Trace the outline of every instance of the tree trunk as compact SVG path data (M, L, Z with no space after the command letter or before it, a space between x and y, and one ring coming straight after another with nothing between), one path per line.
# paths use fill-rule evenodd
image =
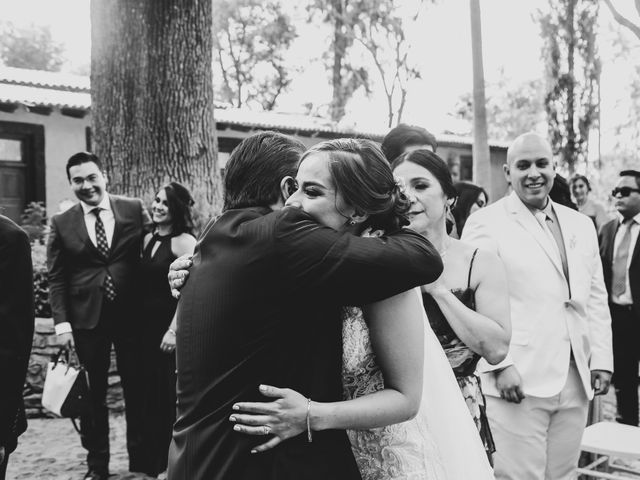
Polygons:
M568 50L567 54L568 62L567 101L566 146L564 150L565 156L564 160L567 164L570 177L575 173L575 166L577 159L576 139L575 118L575 84L576 80L575 73L575 51L576 45L575 22L575 12L577 0L569 0L567 7L567 46Z
M91 84L93 150L104 163L110 183L110 192L140 197L149 202L163 184L170 181L180 181L192 191L198 213L206 217L220 211L222 196L221 180L218 167L213 106L212 68L212 8L210 0L91 0L92 43Z
M488 141L488 135L484 79L482 49L481 14L479 0L470 0L471 35L473 68L473 107L474 125L473 134L474 140L472 152L473 162L473 181L487 190L490 196L496 198L492 191L490 152Z
M334 4L334 29L333 52L332 81L332 101L330 107L330 114L331 118L334 122L338 122L345 116L345 107L346 101L345 86L342 73L342 64L346 51L348 40L344 31L344 22L343 18L344 12L343 4L344 0L332 0Z

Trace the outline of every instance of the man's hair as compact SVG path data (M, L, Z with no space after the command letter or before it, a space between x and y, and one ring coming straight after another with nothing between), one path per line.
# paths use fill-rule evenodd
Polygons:
M624 170L620 172L619 176L623 177L624 176L631 176L635 178L638 188L640 188L640 171L634 170Z
M295 176L298 163L305 147L302 143L292 137L271 131L266 131L245 138L232 152L226 165L224 182L225 186L224 210L261 206L267 207L277 202L281 195L280 188L281 180L287 176Z
M96 155L90 152L78 152L70 157L67 162L66 167L66 171L68 180L70 180L70 168L85 163L91 162L95 163L99 170L103 171L102 163Z
M399 156L403 153L406 147L421 145L429 145L436 151L438 145L435 136L422 127L415 126L404 124L400 124L387 133L382 142L381 147L389 163L391 163Z

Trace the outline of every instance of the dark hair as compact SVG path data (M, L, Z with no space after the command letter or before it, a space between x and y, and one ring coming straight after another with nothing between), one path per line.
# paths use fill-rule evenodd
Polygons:
M574 183L578 181L583 181L585 184L589 193L592 189L589 181L587 177L583 175L579 174L575 174L571 179L570 182L570 186L573 186Z
M567 181L562 175L556 174L554 180L552 187L549 193L549 197L555 202L575 210L577 210L576 204L572 201L571 196L569 185Z
M260 206L267 207L277 202L281 195L280 190L280 184L282 179L287 176L295 176L299 159L305 148L303 144L292 137L271 131L266 131L245 138L232 152L226 165L224 182L225 186L224 206L223 210Z
M403 153L406 147L421 145L429 145L436 151L438 145L435 136L422 127L415 126L404 124L400 124L387 133L383 140L381 147L389 163L392 162Z
M329 170L337 193L341 194L346 203L353 207L358 215L369 215L367 221L362 224L363 229L371 226L375 230L379 229L389 232L410 224L406 215L410 208L410 201L395 180L389 164L379 146L371 140L346 138L326 141L314 145L302 156L300 163L311 154L325 151L329 156Z
M619 176L623 177L624 176L631 176L635 178L638 187L640 188L640 171L634 170L628 169L630 170L624 170L620 172Z
M454 200L457 196L457 192L453 184L452 178L446 162L435 153L424 149L420 149L404 153L394 160L391 166L392 172L401 164L405 162L410 162L420 166L428 170L438 181L446 197Z
M177 182L171 182L162 186L160 190L164 190L166 195L168 208L172 218L172 233L176 235L183 233L188 233L193 235L194 226L191 212L191 208L194 204L194 201L189 190L184 186Z
M67 162L66 167L66 171L68 180L70 180L70 168L85 163L94 162L99 169L102 173L103 169L102 163L96 155L90 152L78 152L70 157Z
M488 202L488 195L484 188L470 182L456 182L454 186L457 192L457 199L454 208L452 209L452 213L455 220L458 234L461 234L465 224L470 214L471 207L477 202L479 196L483 193Z

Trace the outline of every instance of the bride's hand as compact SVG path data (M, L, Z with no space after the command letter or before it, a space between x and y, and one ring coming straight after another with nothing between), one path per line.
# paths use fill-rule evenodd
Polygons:
M260 385L259 390L265 396L273 398L273 402L240 402L233 405L233 409L238 412L231 415L229 420L235 423L234 430L238 432L253 435L274 435L270 440L252 449L251 453L264 452L276 446L284 440L298 435L307 429L306 420L308 399L292 389L282 389L266 385Z

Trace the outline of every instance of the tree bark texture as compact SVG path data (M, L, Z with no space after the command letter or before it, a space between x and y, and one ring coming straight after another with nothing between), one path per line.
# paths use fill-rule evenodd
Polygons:
M473 77L473 135L474 139L472 151L473 161L473 179L475 183L482 186L488 191L492 191L491 181L492 177L491 173L490 150L488 140L488 133L485 92L482 47L481 14L479 0L470 0L470 7Z
M213 104L212 65L212 6L209 0L91 0L92 41L91 82L92 116L92 140L94 151L104 163L109 179L111 192L141 197L148 202L163 184L170 181L179 181L191 190L195 200L197 213L205 217L219 212L222 202L222 190L217 158Z

